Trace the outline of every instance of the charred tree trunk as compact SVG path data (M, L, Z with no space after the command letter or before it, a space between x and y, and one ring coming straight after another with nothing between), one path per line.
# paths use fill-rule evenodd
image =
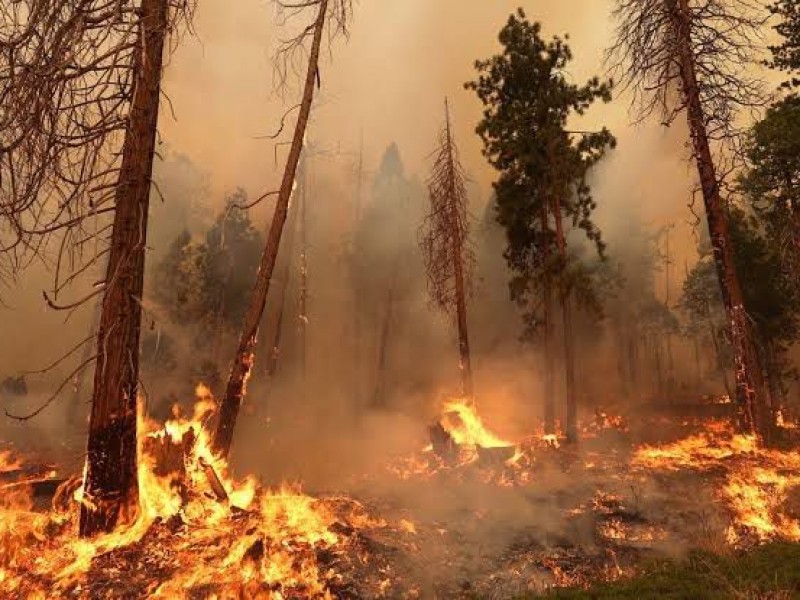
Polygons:
M116 191L115 211L106 279L106 285L97 337L98 347L88 442L84 494L88 501L81 504L79 531L83 537L113 530L121 514L136 508L138 495L137 476L137 399L141 311L149 199L160 94L164 44L169 4L167 0L142 0L138 44L133 68L134 84L129 126L124 139L121 169Z
M566 420L566 439L568 443L576 443L578 439L577 408L577 400L575 390L575 358L573 344L571 301L569 290L565 284L561 294L562 323L563 333L563 343L565 366ZM566 265L567 257L566 242L563 224L563 216L561 208L560 199L556 198L553 206L556 228L556 240L561 259Z
M287 217L288 206L303 145L303 140L313 102L320 52L329 0L320 0L318 16L313 26L313 38L304 85L304 89L295 130L265 248L261 258L258 275L245 318L240 339L220 408L219 418L213 441L215 451L221 456L227 456L231 447L235 425L245 392L246 382L252 368L259 324L264 310L283 230Z
M738 421L740 430L748 432L757 431L764 439L768 440L773 418L770 409L765 402L760 402L763 384L750 335L740 283L735 267L729 229L728 218L720 191L716 169L705 124L706 117L701 99L691 35L691 11L687 0L665 0L676 37L676 51L694 156L696 160L716 267L731 333L735 364L736 386L736 398L739 409Z

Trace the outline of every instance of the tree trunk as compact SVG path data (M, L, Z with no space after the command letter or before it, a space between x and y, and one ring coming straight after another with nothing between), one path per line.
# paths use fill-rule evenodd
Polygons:
M106 279L106 287L98 331L98 352L88 439L84 494L88 501L81 504L79 530L82 537L113 530L121 514L136 508L138 496L137 475L137 399L141 310L150 188L160 94L164 41L167 28L168 0L142 0L138 43L133 68L134 84L129 126L124 139L121 169L116 191L115 210Z
M784 407L784 395L783 391L784 387L778 362L778 358L774 343L767 340L764 344L765 366L764 371L766 375L769 393L771 400L771 405L776 412Z
M388 344L394 305L394 300L396 280L393 279L388 289L386 304L386 309L379 339L378 358L376 377L376 382L373 397L373 407L378 408L384 408L386 404L386 370L388 351Z
M664 380L661 356L661 347L660 340L654 337L653 342L653 353L657 378L656 383L656 395L660 401L664 394Z
M546 434L551 435L556 433L554 379L552 308L552 286L549 274L545 272L543 284L543 319L544 323L543 348L544 361L543 378L544 430ZM549 215L546 203L541 205L541 219L542 231L546 234L549 230ZM546 245L543 254L543 259L545 270L549 269L549 246Z
M768 441L772 418L771 412L766 404L759 404L763 385L750 335L739 278L735 268L733 250L730 239L728 219L721 195L715 166L705 125L706 119L701 100L691 36L691 11L687 0L665 0L670 13L676 38L676 49L694 156L696 160L716 267L731 333L735 364L736 386L736 398L739 409L738 421L740 430L747 432L757 432Z
M457 203L458 195L455 188L455 180L450 180L450 212L452 255L455 282L457 329L458 327L460 367L462 394L470 402L474 402L474 394L469 339L467 321L462 249L464 242L461 238L459 228L459 207ZM446 127L447 147L452 150L453 146L451 136L449 109L445 100L446 114ZM451 164L454 165L454 161L451 154Z
M295 198L289 209L287 226L288 230L286 239L282 247L283 252L279 252L279 259L276 295L277 301L277 308L272 319L264 324L265 332L267 337L266 346L269 350L269 355L265 365L265 369L268 379L275 378L277 371L281 345L283 324L290 269L294 250L294 240L298 210L298 202Z
M235 425L245 392L245 388L253 363L258 329L264 310L283 230L287 217L288 206L303 145L303 140L314 96L314 86L317 78L318 64L328 5L328 0L320 0L319 11L313 27L313 38L301 102L296 126L265 248L261 258L258 275L243 326L242 332L225 391L213 442L215 451L221 456L227 456L231 447Z
M577 402L575 391L575 358L573 344L571 301L569 290L565 285L561 295L562 320L565 368L566 418L566 439L568 443L576 443L578 439ZM553 211L555 218L557 244L561 258L565 265L567 260L566 242L563 224L563 217L559 198L554 201Z

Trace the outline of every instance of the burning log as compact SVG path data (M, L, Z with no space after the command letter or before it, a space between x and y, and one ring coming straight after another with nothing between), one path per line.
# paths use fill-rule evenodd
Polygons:
M0 471L0 487L6 487L7 485L16 484L27 481L34 480L38 480L50 477L55 474L55 466L50 464L22 466L14 469Z
M199 463L203 471L215 496L218 501L227 503L229 501L229 497L217 473L213 466L201 457Z
M429 435L434 452L444 461L449 464L455 462L459 454L458 445L452 436L443 426L440 422L437 422L428 428Z

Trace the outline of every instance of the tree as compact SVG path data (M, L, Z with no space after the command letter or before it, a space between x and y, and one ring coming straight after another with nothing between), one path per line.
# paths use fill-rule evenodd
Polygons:
M15 2L5 8L0 38L0 95L4 112L0 118L0 172L5 240L3 258L15 265L26 250L38 255L53 235L59 235L53 294L45 296L52 307L69 309L83 301L58 304L58 294L107 257L106 279L89 297L104 295L96 339L95 374L79 533L84 536L113 529L121 514L137 507L137 399L142 286L152 169L161 86L164 41L168 31L185 12L171 11L168 0L122 0L113 4L93 0L77 3L52 0L45 2Z
M616 41L608 54L625 85L633 90L642 119L660 109L663 124L671 123L685 111L690 131L692 156L696 163L717 272L734 348L737 402L739 407L739 427L745 431L758 431L766 440L773 421L771 410L760 394L763 386L750 334L741 285L734 261L734 247L730 236L728 218L722 194L723 178L712 148L713 142L731 143L736 141L735 121L740 109L761 104L763 100L759 84L747 76L746 69L753 56L761 22L752 16L757 9L747 0L723 0L712 2L696 2L692 0L617 0L615 15L618 21Z
M800 79L798 75L800 71L800 2L796 0L776 0L769 8L771 13L782 20L774 28L783 39L781 44L770 47L773 57L772 61L768 63L771 67L788 73L790 78L781 85L785 88L795 88L800 87Z
M458 333L462 393L469 401L473 400L473 384L466 307L466 298L470 291L474 258L469 245L469 230L465 176L459 160L458 149L452 136L448 104L445 100L445 125L439 135L438 146L428 185L430 204L430 211L424 225L424 233L421 245L429 283L429 290L433 303L446 314L455 317Z
M261 259L258 273L244 320L241 335L220 407L219 416L213 439L214 448L218 455L227 456L232 444L234 427L245 393L245 386L253 365L259 326L261 322L284 227L303 145L303 141L313 103L315 86L319 80L319 60L326 24L331 21L333 32L345 32L350 10L350 0L311 0L300 5L285 5L291 9L311 7L318 11L312 24L306 27L284 47L283 52L290 53L302 47L305 41L310 38L311 42L299 111L267 239Z
M787 266L791 265L795 273L800 272L800 97L790 97L772 106L764 118L753 126L746 139L745 148L748 165L747 171L740 177L739 184L742 191L765 224L768 232L776 241Z
M247 212L235 207L246 202L246 195L241 189L226 198L226 207L215 219L205 233L203 241L193 240L188 230L181 232L172 242L161 260L156 264L152 280L153 296L174 324L191 327L198 342L208 343L210 337L216 347L223 332L231 330L239 325L247 307L247 294L256 271L263 242L261 234L254 228Z
M566 127L570 117L583 115L596 100L610 101L610 83L593 78L581 86L570 83L566 71L573 54L565 41L557 37L548 42L541 38L541 24L527 21L524 11L520 10L511 16L499 35L503 54L476 63L479 79L465 85L477 93L486 108L477 130L484 143L484 154L501 175L494 186L498 205L498 220L506 229L508 244L505 256L516 275L511 284L511 295L529 310L527 319L534 327L543 326L546 354L550 355L552 293L557 292L562 314L567 402L567 436L571 441L577 439L577 413L572 336L572 308L575 277L574 265L567 248L566 217L572 227L582 231L601 254L603 247L600 233L590 218L595 206L587 180L589 170L615 142L607 129L596 132L569 132ZM545 428L549 432L554 430L554 408L550 403L552 384L545 381ZM552 369L548 364L546 378Z

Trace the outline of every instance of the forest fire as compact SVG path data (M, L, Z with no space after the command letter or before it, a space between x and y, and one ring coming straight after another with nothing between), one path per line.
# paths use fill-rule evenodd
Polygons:
M506 2L359 2L348 0L205 2L200 0L0 0L0 340L0 599L312 600L529 598L563 587L607 588L612 597L793 597L800 594L800 91L800 0L617 0L583 3L580 18L557 2L537 0L510 13Z
M642 447L635 452L632 462L633 466L650 470L690 470L721 475L723 479L716 493L731 513L731 524L727 531L727 540L734 545L777 538L793 540L800 540L800 521L784 513L788 491L800 484L800 452L769 449L759 445L755 436L735 434L729 424L712 421L705 424L702 432L661 447Z
M62 484L50 509L43 507L30 482L56 476L53 470L43 475L6 451L1 473L31 473L11 494L3 487L3 507L0 513L0 581L11 597L43 597L54 590L63 595L111 598L122 592L156 598L203 597L337 598L369 591L369 598L398 592L412 598L418 589L409 566L416 548L453 554L462 535L461 517L446 523L409 512L386 511L377 498L362 502L346 496L310 497L291 485L264 491L253 478L231 479L226 463L211 453L207 428L217 405L206 388L199 385L191 418L173 409L173 418L162 425L143 418L139 477L140 505L135 521L89 541L75 537L78 502L85 502L75 477ZM565 585L587 585L593 578L612 579L634 571L635 557L692 534L688 523L654 517L663 510L633 490L644 478L667 476L682 478L703 473L731 517L721 536L734 547L777 539L800 540L800 524L783 504L793 488L800 485L800 453L759 448L751 437L734 434L727 424L712 420L698 425L702 430L672 442L625 448L612 419L608 431L613 447L563 451L537 435L515 444L492 432L471 403L446 402L439 423L454 445L454 455L438 456L434 443L419 455L391 465L390 471L408 486L418 479L469 491L474 485L488 486L500 504L510 501L508 494L553 493L563 497L562 527L593 530L595 549L528 542L514 545L518 571L531 570L534 589ZM554 469L580 473L589 495L582 499L579 491L551 489ZM485 573L475 571L476 582L512 576L510 571L495 572L489 564ZM124 591L112 580L121 571L127 572ZM478 523L490 517L491 507L477 509ZM600 443L600 437L589 437L588 445Z
M227 465L211 453L205 424L215 409L206 389L200 385L192 419L178 417L160 426L149 420L143 423L139 474L140 502L136 520L112 533L86 541L75 537L78 502L86 502L79 489L65 495L72 483L65 484L55 497L51 512L35 512L30 488L10 496L3 487L3 507L0 513L0 546L4 550L0 564L1 597L42 597L51 592L116 598L124 591L104 579L119 571L131 571L127 593L167 598L183 597L195 593L220 596L324 598L337 586L336 575L320 563L319 556L334 553L347 537L334 532L335 525L352 532L355 527L384 526L360 515L354 505L347 527L332 508L336 503L318 501L289 486L272 491L259 489L252 477L239 482L227 476ZM4 454L3 470L18 468L22 463Z

